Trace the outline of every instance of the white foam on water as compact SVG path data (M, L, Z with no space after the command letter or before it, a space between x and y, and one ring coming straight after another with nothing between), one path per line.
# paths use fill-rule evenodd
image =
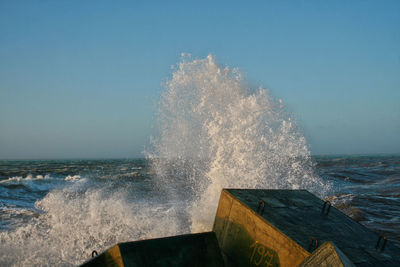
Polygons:
M79 175L71 175L73 176L69 175L67 177L66 175L65 181L75 181L80 179L82 177Z
M6 184L9 183L17 183L27 181L36 181L46 179L51 179L50 175L46 174L45 176L41 175L38 175L34 177L30 174L25 177L19 176L11 177L7 179L3 180L0 180L0 183Z
M53 189L56 185L57 178L52 177L48 174L44 175L46 176L40 175L33 176L30 174L25 177L19 176L17 176L11 177L7 179L3 180L0 181L0 185L7 187L7 186L18 185L23 186L31 191L47 191ZM14 192L10 191L6 193L9 194L14 194L12 193Z
M110 193L110 188L85 189L81 183L77 183L61 190L54 190L34 205L43 213L34 218L26 225L9 232L0 232L0 262L2 266L72 266L81 264L90 258L92 250L100 252L118 242L172 235L178 233L180 228L176 223L176 211L177 207L163 204L141 202L137 203L128 202L126 197L128 193L121 189Z

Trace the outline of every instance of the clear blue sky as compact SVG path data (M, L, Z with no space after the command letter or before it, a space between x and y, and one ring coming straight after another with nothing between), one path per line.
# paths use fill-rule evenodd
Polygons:
M161 83L171 75L170 66L176 64L183 51L201 59L209 54L214 54L220 64L239 68L251 84L269 88L274 96L282 98L296 117L308 140L313 154L400 153L400 1L167 1L11 1L1 0L0 5L0 159L103 157L138 157L154 131L156 104L162 89Z

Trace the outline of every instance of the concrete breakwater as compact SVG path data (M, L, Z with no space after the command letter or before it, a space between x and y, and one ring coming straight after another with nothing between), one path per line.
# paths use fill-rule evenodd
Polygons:
M223 189L221 194L212 232L185 235L117 244L113 247L83 264L82 266L235 266L400 266L400 248L392 244L386 236L375 233L352 219L322 200L305 190L274 190L252 189Z

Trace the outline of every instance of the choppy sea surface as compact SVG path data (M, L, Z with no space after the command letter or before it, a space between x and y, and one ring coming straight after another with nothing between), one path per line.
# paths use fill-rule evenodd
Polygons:
M172 76L165 83L158 106L156 136L150 138L150 145L144 152L144 159L96 160L0 161L0 266L76 266L89 259L93 250L100 252L119 242L207 231L211 231L222 188L306 189L321 198L330 200L336 207L374 231L385 234L390 242L400 244L400 156L345 156L311 157L309 147L301 129L286 108L283 100L274 98L267 89L250 87L238 69L218 65L212 55L199 60L184 56L174 69Z
M189 232L188 219L178 211L184 203L163 199L162 194L154 182L154 176L146 159L122 159L120 160L60 160L38 161L0 161L0 240L1 244L0 257L1 265L25 262L20 257L26 257L17 249L28 248L34 251L36 264L53 264L75 265L89 258L91 251L104 249L116 242ZM319 176L333 183L332 194L326 196L335 206L354 219L374 231L385 234L391 242L400 244L400 156L320 156L313 158L315 169Z

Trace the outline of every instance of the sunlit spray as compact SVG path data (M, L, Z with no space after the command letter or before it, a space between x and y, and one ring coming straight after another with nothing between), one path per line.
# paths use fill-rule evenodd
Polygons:
M315 174L306 141L289 114L285 110L282 101L276 100L263 88L252 89L244 82L241 74L237 69L221 68L211 55L203 59L184 57L174 70L171 78L167 81L159 103L158 118L159 134L155 136L145 154L151 165L147 193L142 195L134 181L111 176L99 179L98 177L68 176L61 181L54 181L54 186L44 198L36 202L37 215L24 225L0 233L0 265L11 266L71 266L78 265L89 259L92 250L103 251L115 243L187 233L211 230L220 194L222 188L304 188L320 195L328 189L327 185ZM23 180L29 185L38 181L48 182L55 178L38 176L34 179L11 178L7 183Z
M210 55L203 59L193 59L189 56L183 56L182 60L176 67L171 79L167 81L160 101L158 114L160 134L152 140L152 149L147 153L157 177L158 184L169 194L170 198L187 202L191 232L211 230L221 188L280 188L297 189L302 188L321 194L327 190L327 185L315 174L306 141L288 112L286 112L282 100L277 101L262 87L255 89L251 88L244 83L241 73L236 69L222 68L216 63L214 57Z

